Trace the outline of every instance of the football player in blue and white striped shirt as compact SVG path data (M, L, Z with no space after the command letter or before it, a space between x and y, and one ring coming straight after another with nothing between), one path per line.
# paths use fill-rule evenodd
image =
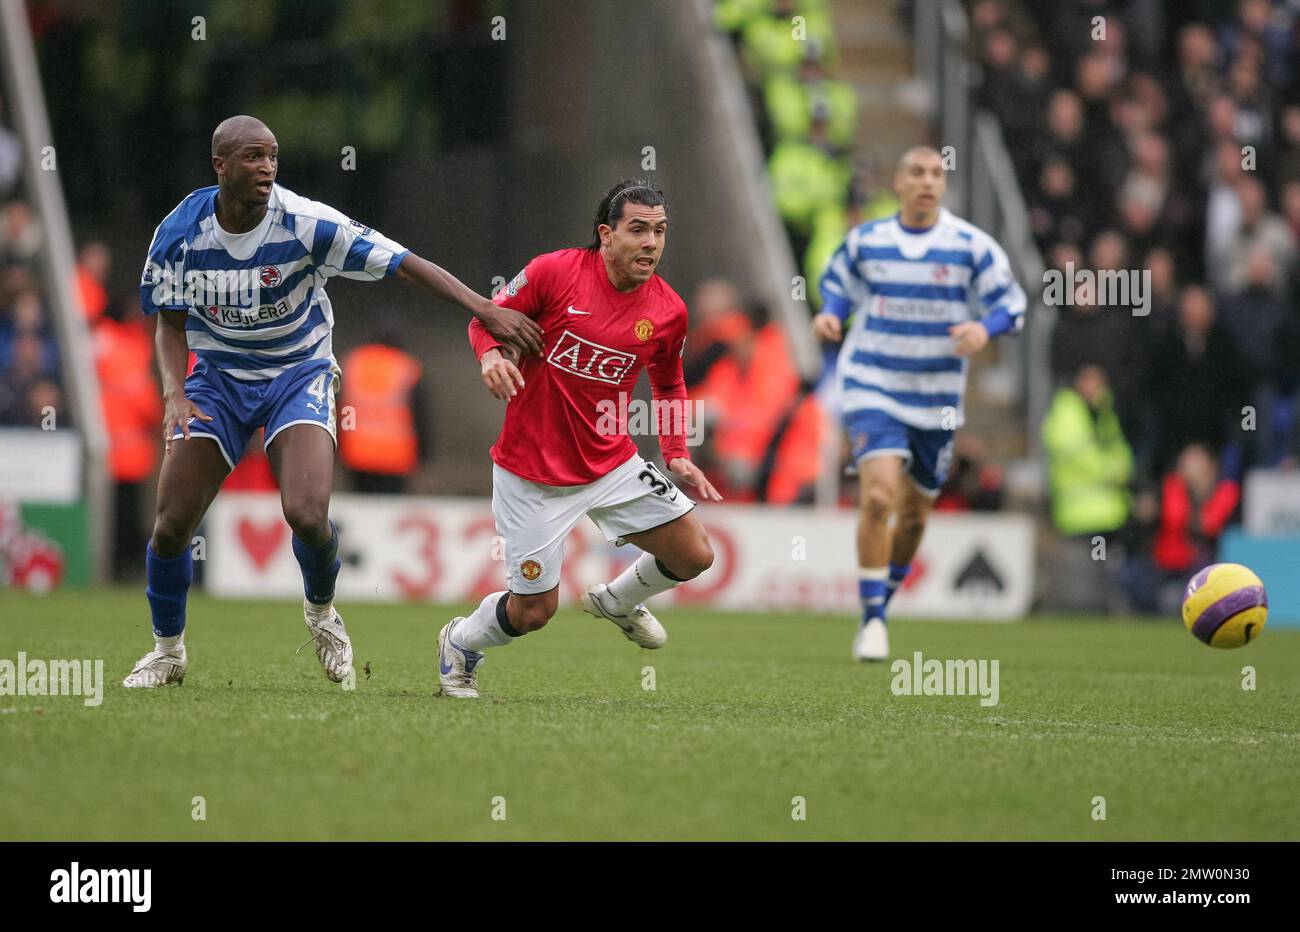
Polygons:
M913 147L901 157L893 181L901 204L898 214L852 228L820 278L824 310L813 319L814 333L825 341L844 341L837 360L838 399L860 485L860 512L857 541L862 618L852 651L859 660L885 659L889 652L884 613L891 596L908 573L933 502L948 473L956 428L961 427L968 358L983 348L993 336L1022 329L1026 302L1002 249L987 233L954 216L940 205L947 183L940 153L929 147ZM978 300L979 318L971 320L972 297Z
M328 679L342 683L352 671L352 646L332 599L339 567L337 529L327 517L336 441L335 402L341 373L332 353L333 310L323 285L334 275L366 280L397 277L468 310L495 336L522 354L541 351L541 329L524 315L498 307L437 266L326 205L299 196L277 185L278 145L272 132L256 118L240 115L223 121L213 134L211 156L219 184L190 193L158 226L150 246L140 289L144 313L158 315L156 350L163 383L165 456L160 475L155 526L147 550L148 598L156 644L123 681L125 687L156 687L183 680L187 666L184 638L186 598L192 577L191 535L257 428L265 428L265 447L281 489L283 513L292 530L292 548L304 574L304 617ZM189 349L198 357L192 375L185 375Z

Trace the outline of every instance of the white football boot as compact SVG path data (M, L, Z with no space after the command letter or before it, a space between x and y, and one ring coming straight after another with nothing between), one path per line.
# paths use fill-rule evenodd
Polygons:
M464 620L464 617L456 617L441 629L438 640L438 658L440 690L443 695L453 698L478 699L476 671L485 656L483 652L466 650L457 646L449 634L456 623Z
M156 649L151 651L141 658L122 682L124 688L155 688L174 683L179 685L183 683L187 667L187 657L185 647L182 641L173 652Z
M331 608L331 614L323 619L309 610L310 603L304 600L304 620L312 636L309 640L299 647L299 651L309 643L314 642L318 659L328 679L336 683L341 683L353 673L353 649L341 616L336 609Z
M595 617L609 620L619 627L628 639L645 649L659 649L667 642L667 631L643 603L635 606L630 613L623 615L614 613L608 606L615 601L609 593L607 584L599 583L591 586L582 596L581 603L584 611Z
M886 625L881 619L872 618L865 624L861 625L853 643L853 658L860 661L876 661L888 659L889 653L888 637Z

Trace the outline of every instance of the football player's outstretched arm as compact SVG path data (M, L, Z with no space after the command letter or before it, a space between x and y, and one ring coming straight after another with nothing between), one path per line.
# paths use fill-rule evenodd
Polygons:
M160 310L155 336L156 351L163 388L165 453L171 453L172 436L176 427L180 428L185 439L189 439L189 419L193 417L208 423L213 419L186 397L184 387L188 356L188 349L185 326L187 312L175 310Z
M522 354L540 354L542 347L542 332L537 323L525 315L500 307L473 291L444 269L412 253L408 253L400 262L396 274L399 279L418 285L438 297L458 304L467 309L493 337Z

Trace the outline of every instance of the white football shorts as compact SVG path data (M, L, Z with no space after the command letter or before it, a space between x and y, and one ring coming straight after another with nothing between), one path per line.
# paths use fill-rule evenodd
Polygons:
M629 460L606 475L584 486L550 486L530 481L494 464L492 508L498 535L504 539L508 590L522 594L538 594L558 586L566 539L583 515L589 515L610 542L669 523L692 510L696 504L658 467L635 453Z

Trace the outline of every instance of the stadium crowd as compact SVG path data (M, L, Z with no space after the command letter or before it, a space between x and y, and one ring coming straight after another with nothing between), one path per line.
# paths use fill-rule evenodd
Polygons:
M1126 303L1080 287L1072 305L1059 307L1050 363L1060 387L1042 431L1050 462L1053 521L1061 534L1080 538L1114 533L1127 543L1123 586L1136 608L1168 610L1189 570L1214 559L1217 538L1238 512L1240 478L1252 466L1295 468L1300 447L1296 408L1300 354L1297 253L1300 231L1300 12L1295 5L1267 0L1111 3L1085 0L1050 5L1001 0L975 0L969 5L974 52L984 71L976 102L999 117L1029 208L1032 229L1048 266L1066 274L1085 269L1148 274L1147 315L1134 315L1135 295Z
M4 122L4 104L0 100L0 426L40 425L44 412L60 408L59 350L44 308L37 265L42 242L41 228L20 192L22 179L21 148L17 136Z

